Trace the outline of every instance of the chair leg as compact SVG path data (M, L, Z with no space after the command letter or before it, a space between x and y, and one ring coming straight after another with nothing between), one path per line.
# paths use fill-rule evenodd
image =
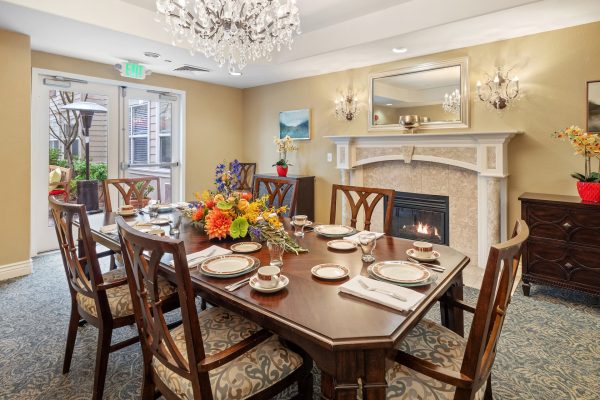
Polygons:
M298 394L297 398L301 400L313 400L313 390L314 392L313 383L313 376L312 372L310 372L299 379L297 383L298 387Z
M157 397L156 394L156 388L151 376L151 372L148 368L144 367L144 376L142 386L142 400L153 400Z
M206 310L207 308L207 303L205 299L202 299L201 301L201 305L200 307L202 311Z
M109 269L109 270L113 270L117 268L115 258L115 254L111 254L110 258Z
M491 371L489 376L488 376L486 389L484 395L484 400L493 400L492 387L492 378Z
M65 353L63 365L63 375L69 372L75 343L78 329L79 325L79 321L80 317L77 310L77 305L74 301L71 306L71 314L69 322L66 346Z
M112 327L102 327L99 329L96 359L95 374L94 378L93 393L92 400L98 400L102 399L103 395L108 362L112 333Z

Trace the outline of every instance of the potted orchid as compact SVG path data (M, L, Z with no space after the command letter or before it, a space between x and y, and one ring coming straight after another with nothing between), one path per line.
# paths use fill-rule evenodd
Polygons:
M575 155L580 155L584 157L584 173L572 173L571 176L578 180L577 185L578 192L582 200L593 202L600 202L600 139L597 134L585 132L580 128L576 126L572 126L554 133L553 137L563 140L568 140L575 150ZM598 171L592 171L591 158L598 158Z
M278 175L283 177L287 176L288 167L293 164L288 163L287 156L288 152L294 151L298 149L298 148L293 142L290 136L286 135L283 139L275 137L274 140L274 144L276 145L279 156L279 160L272 166L276 166Z

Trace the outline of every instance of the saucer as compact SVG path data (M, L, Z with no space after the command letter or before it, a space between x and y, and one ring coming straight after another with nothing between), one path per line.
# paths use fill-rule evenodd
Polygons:
M349 240L337 239L339 240L332 240L328 242L327 241L327 246L332 249L344 251L355 250L358 246L356 242Z
M124 216L133 216L137 214L136 210L126 211L117 210L119 211L115 212L119 215Z
M148 223L158 225L166 225L170 223L170 220L166 218L153 218L148 221Z
M240 253L251 253L259 250L263 247L260 243L254 242L239 242L241 243L236 243L230 246L230 250Z
M406 251L406 254L410 257L423 262L433 261L437 260L440 256L440 253L434 250L433 249L431 257L426 257L416 256L415 254L415 250L411 248Z
M264 293L274 293L279 291L286 287L289 283L289 279L284 275L282 274L279 281L277 286L273 288L265 288L261 287L259 280L257 275L255 275L250 278L249 285L255 290Z

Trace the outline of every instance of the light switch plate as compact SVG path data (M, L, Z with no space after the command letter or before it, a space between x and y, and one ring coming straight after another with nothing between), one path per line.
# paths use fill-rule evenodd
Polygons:
M327 160L328 162L332 162L333 161L333 157L332 153L327 153Z

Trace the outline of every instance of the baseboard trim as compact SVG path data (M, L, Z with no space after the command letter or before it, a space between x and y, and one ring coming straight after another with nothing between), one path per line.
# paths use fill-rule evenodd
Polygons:
M32 261L33 260L29 259L24 261L4 265L0 265L0 281L12 278L32 274Z

